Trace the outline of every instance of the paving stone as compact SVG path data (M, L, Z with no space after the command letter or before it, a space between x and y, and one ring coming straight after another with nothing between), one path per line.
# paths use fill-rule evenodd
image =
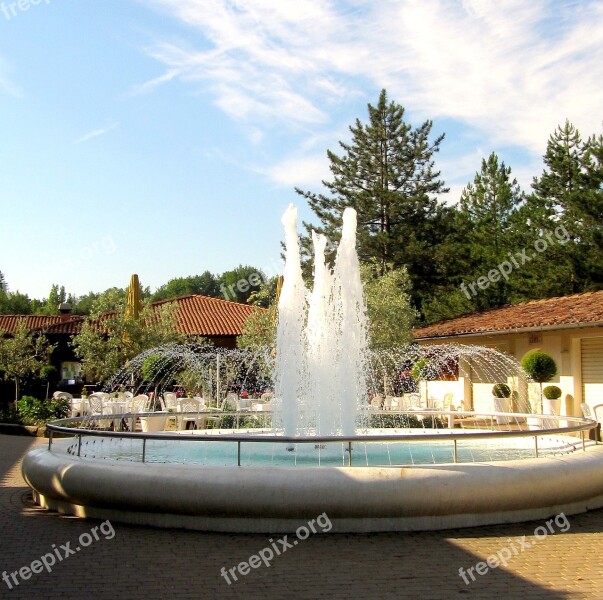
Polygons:
M220 574L221 567L232 568L269 545L267 534L223 534L147 528L114 523L115 538L106 540L99 532L100 539L51 567L10 589L0 578L0 598L81 600L85 598L178 599L220 598L225 599L271 598L319 600L323 599L417 599L436 600L454 598L489 599L603 599L603 510L568 517L570 530L536 541L533 530L544 523L536 522L437 532L316 535L272 560L270 568L263 565L228 585ZM20 459L26 451L45 440L0 435L0 572L14 572L69 542L72 548L78 545L78 538L100 523L62 516L35 507L20 472ZM535 545L511 558L507 566L489 570L465 585L458 568L468 569L495 554L523 535Z

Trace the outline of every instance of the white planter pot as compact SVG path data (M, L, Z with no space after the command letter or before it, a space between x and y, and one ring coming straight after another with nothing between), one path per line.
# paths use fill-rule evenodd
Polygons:
M553 415L559 415L561 407L561 398L552 400L543 397L543 413Z
M511 405L511 398L500 398L493 396L493 400L494 412L512 412ZM497 416L496 419L497 424L507 424L511 421L511 417Z
M551 415L560 415L561 405L561 398L552 400L543 397L542 404L543 402L543 413ZM548 419L544 421L545 428L555 428L567 426L567 422L556 419Z
M543 427L544 420L539 418L533 417L528 417L527 420L529 430L541 430Z
M150 416L146 416L140 417L141 425L143 432L158 432L164 430L167 422L168 414L167 412L157 412L159 413Z

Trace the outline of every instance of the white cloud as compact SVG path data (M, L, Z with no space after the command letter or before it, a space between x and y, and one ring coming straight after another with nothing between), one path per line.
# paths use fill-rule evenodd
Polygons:
M145 85L150 88L176 78L201 85L213 95L216 105L236 120L258 129L285 124L311 139L325 128L337 129L339 110L351 96L373 90L367 101L374 102L379 89L386 86L391 97L421 118L450 118L471 126L488 146L516 145L535 155L542 155L549 134L568 117L585 135L600 130L603 101L603 3L592 0L505 0L391 0L369 3L356 0L296 0L152 0L155 5L190 27L199 37L199 50L177 42L158 44L149 53L166 67L166 73ZM276 181L294 179L295 168L286 168L286 161L275 171Z
M330 172L323 153L319 156L312 156L290 157L268 168L256 168L255 171L267 176L277 184L287 187L298 186L304 187L309 186L315 188L321 185L323 179L330 179Z
M83 143L91 139L104 135L109 132L115 129L120 125L116 122L106 127L93 130L85 134L77 139L72 143L77 144Z
M10 76L11 68L9 64L0 56L0 93L2 92L17 98L21 98L23 94L19 87L15 83L11 81Z

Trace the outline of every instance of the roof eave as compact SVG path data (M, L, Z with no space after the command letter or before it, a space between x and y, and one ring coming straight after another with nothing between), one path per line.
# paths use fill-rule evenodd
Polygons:
M509 334L520 333L526 333L546 331L584 328L595 327L603 327L603 321L588 323L572 323L553 325L527 327L523 328L514 328L499 330L493 330L470 332L446 334L440 335L420 337L413 337L413 341L425 341L452 338L478 337Z

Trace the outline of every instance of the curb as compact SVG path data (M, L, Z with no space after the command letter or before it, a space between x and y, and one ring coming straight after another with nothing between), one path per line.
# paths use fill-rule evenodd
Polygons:
M45 426L40 427L38 426L28 426L17 424L0 423L0 434L9 435L16 435L34 437L45 437Z

